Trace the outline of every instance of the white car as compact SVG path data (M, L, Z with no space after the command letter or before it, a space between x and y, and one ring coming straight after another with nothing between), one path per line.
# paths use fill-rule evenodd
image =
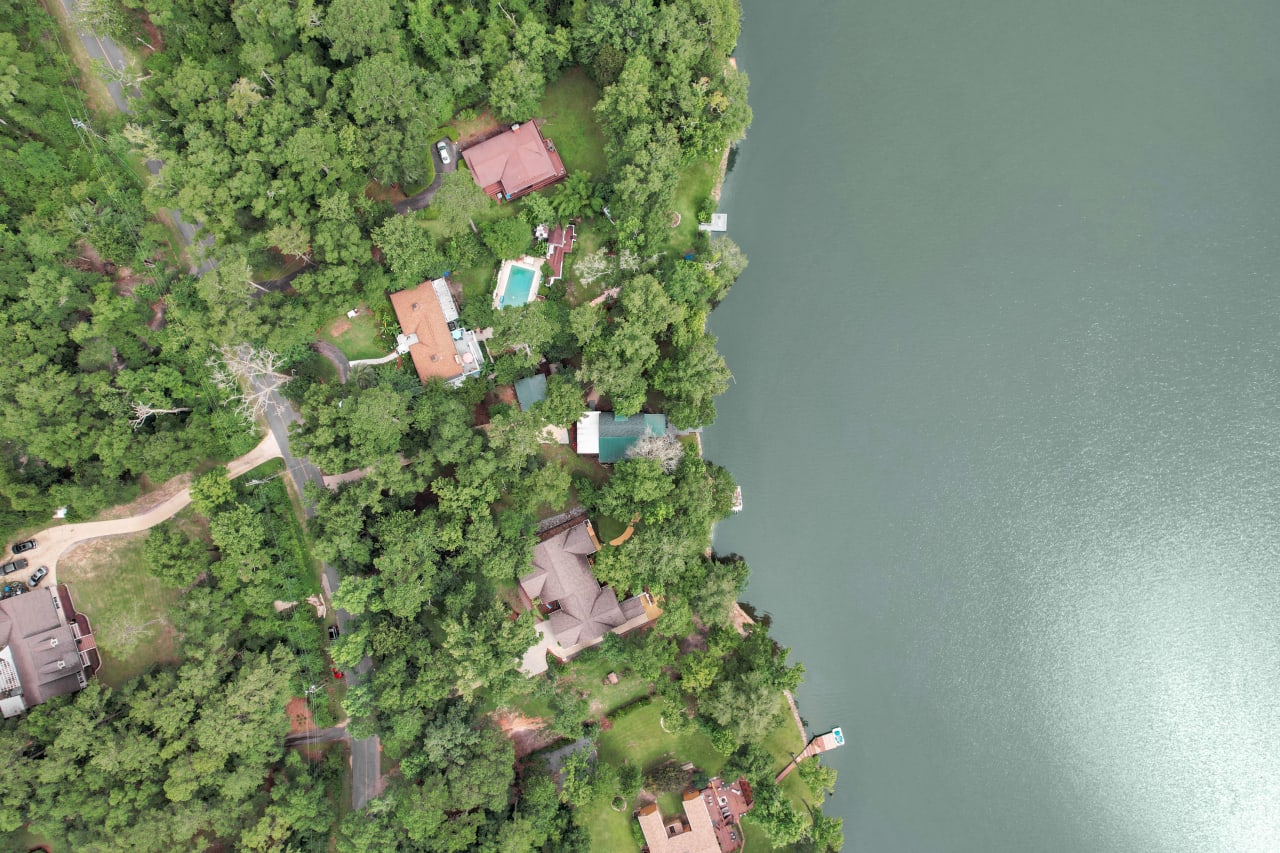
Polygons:
M445 141L442 140L437 142L436 147L441 161L444 165L448 165L451 161L449 152L449 148Z

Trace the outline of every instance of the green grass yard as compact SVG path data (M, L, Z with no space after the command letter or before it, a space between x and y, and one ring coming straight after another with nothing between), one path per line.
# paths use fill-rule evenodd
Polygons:
M633 814L635 803L630 803L621 811L615 811L612 807L610 798L603 798L578 810L577 819L581 825L589 827L592 851L608 851L612 853L638 853L642 847L634 839L631 827L634 822Z
M566 72L561 78L547 87L537 116L544 120L540 128L543 136L552 139L567 171L587 171L596 179L603 177L607 169L604 135L595 118L593 109L600 97L600 90L580 66ZM546 192L555 192L553 187Z
M161 584L151 575L143 551L147 533L139 533L81 544L60 560L57 571L58 581L67 584L77 609L89 617L103 660L98 676L106 684L117 687L136 677L155 664L177 662L175 646L176 631L168 616L169 609L179 596L179 591Z
M698 160L686 167L676 190L674 201L675 210L681 214L681 224L669 233L666 246L669 250L683 252L692 248L698 225L698 208L709 198L719 176L719 157L714 160Z
M714 749L709 738L700 730L696 728L678 735L669 734L659 725L662 703L653 703L630 712L615 720L612 728L600 736L599 753L601 760L620 767L624 761L630 761L647 770L669 759L692 763L710 775L716 775L727 758Z
M380 357L386 355L394 346L383 341L380 334L381 325L376 315L363 306L355 319L348 319L345 314L330 321L318 332L318 339L335 344L350 360Z
M624 522L606 515L598 515L593 519L593 523L596 527L598 537L603 547L624 533L628 525Z
M609 731L602 733L599 742L600 759L617 767L630 760L646 771L668 760L692 763L700 770L714 777L720 770L727 759L713 748L708 737L696 728L679 735L669 734L660 727L661 703L655 703L621 715ZM584 809L580 819L589 828L593 841L593 849L631 851L640 849L631 836L633 803L621 814L612 810L607 800ZM774 773L780 771L793 756L804 748L803 738L794 723L784 697L779 696L779 723L762 744L775 758ZM808 803L820 801L794 771L782 784L782 791L808 821ZM745 829L749 850L771 850L766 833L748 824ZM658 796L658 805L665 816L681 812L680 793L676 792Z

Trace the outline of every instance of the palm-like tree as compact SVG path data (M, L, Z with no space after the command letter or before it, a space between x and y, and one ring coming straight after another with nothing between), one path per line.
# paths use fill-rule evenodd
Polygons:
M592 181L590 173L582 171L576 171L571 173L559 187L552 200L557 214L563 219L569 219L581 215L589 215L599 213L602 207L598 185Z

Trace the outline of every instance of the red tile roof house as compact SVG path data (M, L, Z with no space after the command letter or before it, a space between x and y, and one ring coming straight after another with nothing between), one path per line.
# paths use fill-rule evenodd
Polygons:
M573 250L575 235L575 226L571 224L566 227L557 225L549 232L548 239L547 260L551 270L551 275L548 281L548 285L562 278L565 255Z
M551 140L543 137L533 121L515 125L508 131L462 150L462 157L471 171L474 180L489 196L498 201L511 200L558 182L566 176L565 167Z

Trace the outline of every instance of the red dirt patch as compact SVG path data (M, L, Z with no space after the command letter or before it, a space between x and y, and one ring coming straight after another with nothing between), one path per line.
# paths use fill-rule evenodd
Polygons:
M489 138L502 130L501 125L491 111L487 109L477 114L474 118L465 121L455 120L453 124L458 133L457 146L459 150Z
M389 203L399 202L407 198L399 184L383 185L375 181L370 181L365 188L364 195L368 198L375 201L385 201Z
M293 697L287 701L286 710L290 724L290 735L302 734L317 730L310 707L305 698ZM318 761L322 759L324 754L324 744L313 744L309 746L301 745L296 747L308 761Z
M352 327L351 321L346 318L339 318L329 325L327 332L332 336L336 338L347 331Z
M312 712L305 698L293 697L286 703L286 712L289 718L291 735L304 733L316 729Z
M499 727L513 742L517 759L524 757L555 742L559 738L547 730L544 719L527 717L515 711L496 711L490 716Z

